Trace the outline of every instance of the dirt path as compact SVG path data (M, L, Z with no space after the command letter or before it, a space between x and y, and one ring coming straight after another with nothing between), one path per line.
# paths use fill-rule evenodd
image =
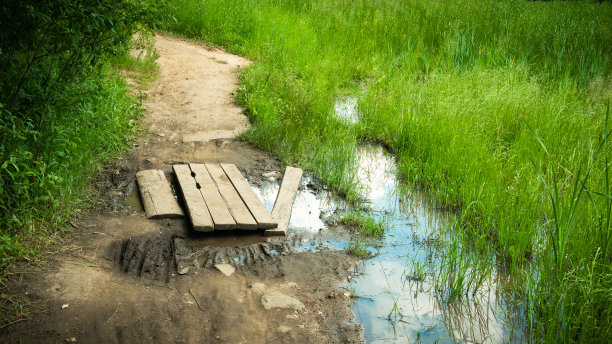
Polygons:
M354 263L343 251L300 252L294 249L307 239L296 235L286 238L265 239L261 234L246 234L206 236L193 234L184 220L147 220L142 212L130 213L120 203L134 186L134 176L139 169L162 168L170 178L171 164L179 162L224 162L236 164L251 182L258 183L263 172L281 170L279 161L248 144L238 141L234 137L248 125L248 120L232 102L231 93L237 86L236 70L250 62L217 49L158 35L157 42L161 72L143 104L149 112L143 124L149 131L139 142L132 153L115 161L100 180L99 189L105 205L80 217L75 233L57 253L50 255L44 270L26 274L12 280L11 291L26 297L33 306L29 319L0 332L0 342L49 343L246 343L309 343L359 342L359 327L351 323L350 300L343 296L339 284L346 279ZM210 266L223 260L236 266L236 272L228 278ZM179 275L174 264L175 256L192 265L186 274ZM288 308L270 308L275 301ZM329 299L330 291L341 296Z

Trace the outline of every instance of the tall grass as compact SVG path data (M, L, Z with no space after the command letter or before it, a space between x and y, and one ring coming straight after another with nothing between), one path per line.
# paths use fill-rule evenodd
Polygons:
M429 191L439 204L456 212L461 249L495 253L485 254L516 278L517 300L524 303L532 340L579 342L612 340L612 304L610 300L610 226L609 143L603 139L608 132L605 103L612 95L612 4L595 2L459 1L376 0L372 1L259 1L177 0L174 9L175 20L167 29L217 44L257 61L242 72L238 102L243 104L255 126L246 137L264 149L274 152L287 162L298 163L348 195L357 197L352 180L354 146L361 141L381 142L397 156L399 172L415 185ZM360 121L352 126L334 117L333 106L337 98L348 95L358 96Z

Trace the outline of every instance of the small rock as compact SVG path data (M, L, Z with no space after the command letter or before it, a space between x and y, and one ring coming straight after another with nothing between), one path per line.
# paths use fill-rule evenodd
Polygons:
M64 309L69 307L69 304L63 304L61 307L61 309Z
M276 178L274 177L268 177L267 180L269 182L275 182L276 180Z
M146 161L152 164L156 164L157 163L157 159L155 158L150 158L146 159Z
M263 177L266 178L274 178L276 179L279 175L280 177L280 172L274 171L270 171L272 172L267 172L262 174Z
M352 295L348 292L344 292L343 294L345 297L350 298L351 296Z
M235 268L232 266L228 264L215 264L214 267L221 272L226 276L230 276L235 272Z
M157 135L161 137L165 137L165 133L158 133Z
M286 333L291 331L291 328L290 328L286 326L280 326L278 329L279 332L282 333Z
M180 275L184 275L188 273L189 269L189 267L185 267L181 269L176 272Z
M251 285L251 287L255 293L256 293L260 294L265 292L265 284L261 283L255 283Z
M303 303L296 299L287 295L281 293L277 291L272 291L263 295L261 300L264 307L267 310L274 308L301 310L305 307Z

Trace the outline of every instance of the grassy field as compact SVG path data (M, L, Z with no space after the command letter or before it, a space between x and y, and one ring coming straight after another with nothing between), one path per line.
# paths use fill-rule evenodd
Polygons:
M612 340L612 254L610 224L612 202L609 172L612 149L607 105L612 97L612 4L595 2L453 1L380 0L368 1L259 1L177 0L173 14L176 20L167 26L170 31L216 44L257 61L241 73L241 89L236 100L246 108L254 127L247 135L253 143L280 156L285 162L302 165L353 200L359 198L353 182L354 147L361 142L380 142L394 152L403 178L432 194L437 205L456 212L455 228L466 247L512 274L518 301L525 307L524 319L530 340L552 342L604 342ZM352 126L334 117L334 101L348 95L358 98L360 121Z

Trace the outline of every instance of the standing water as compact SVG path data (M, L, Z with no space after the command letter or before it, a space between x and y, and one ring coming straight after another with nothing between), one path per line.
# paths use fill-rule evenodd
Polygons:
M507 307L505 300L507 296L494 281L496 273L475 295L470 294L451 302L446 302L440 294L435 292L432 270L436 270L437 263L444 254L444 248L439 243L445 224L446 215L427 206L422 197L412 192L396 178L396 167L394 159L380 146L361 146L356 152L358 167L357 178L375 219L383 223L386 230L380 239L368 241L368 250L374 254L372 258L364 260L357 270L354 279L346 286L355 299L352 309L358 322L362 324L366 343L410 343L414 342L431 343L498 343L519 342L519 335L505 318Z

